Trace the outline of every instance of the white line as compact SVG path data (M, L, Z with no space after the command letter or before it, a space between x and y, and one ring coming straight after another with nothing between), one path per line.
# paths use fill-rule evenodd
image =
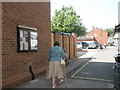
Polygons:
M73 78L75 75L76 74L86 66L89 62L89 60L86 64L77 71L71 76Z

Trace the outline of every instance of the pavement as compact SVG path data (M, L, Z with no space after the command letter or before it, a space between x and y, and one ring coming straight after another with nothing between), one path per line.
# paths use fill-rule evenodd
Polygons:
M79 55L77 56L79 57L73 60L70 60L70 62L66 68L66 71L67 77L70 76L68 75L84 65L88 62L90 61L88 60L91 60L93 56L95 56L98 52L99 54L99 50L94 50L96 51L93 50L91 51L86 52L88 53L84 52L81 52L83 53L78 52ZM52 83L51 80L46 78L47 74L45 73L43 74L39 77L34 80L24 83L24 84L17 87L15 88L51 88L52 87ZM58 88L64 88L64 86L63 85L59 85Z

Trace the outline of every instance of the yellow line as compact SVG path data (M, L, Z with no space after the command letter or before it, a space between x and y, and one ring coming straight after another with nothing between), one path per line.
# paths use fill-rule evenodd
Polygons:
M75 77L71 77L74 78L85 79L94 80L103 81L110 82L114 82L111 80L102 79L96 78L91 78L83 77L79 77L73 76Z
M81 70L89 63L89 60L86 64L73 74L71 77L72 78Z

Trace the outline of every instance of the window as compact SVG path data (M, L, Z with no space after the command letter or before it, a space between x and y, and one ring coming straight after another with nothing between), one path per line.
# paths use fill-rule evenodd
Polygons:
M38 48L38 33L36 28L26 27L27 26L18 25L17 28L17 37L18 35L17 40L17 51L19 52L32 51L36 51Z
M97 34L94 34L94 37L97 37Z
M100 36L100 39L102 39L102 36Z

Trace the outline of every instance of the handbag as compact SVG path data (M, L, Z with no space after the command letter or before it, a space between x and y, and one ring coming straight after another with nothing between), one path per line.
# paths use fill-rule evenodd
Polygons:
M65 62L61 57L61 62L60 62L62 67L65 67Z
M62 67L65 67L66 63L65 64L65 60L62 59L62 56L61 59L60 63ZM60 51L61 53L61 48Z

